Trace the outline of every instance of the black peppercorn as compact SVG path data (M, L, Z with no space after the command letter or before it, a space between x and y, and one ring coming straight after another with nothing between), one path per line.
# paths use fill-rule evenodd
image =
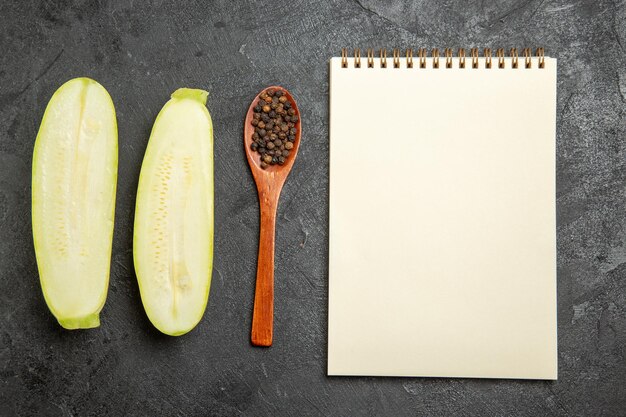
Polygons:
M294 124L300 120L295 109L284 91L274 88L263 91L259 96L259 100L254 107L251 123L254 128L250 149L260 154L261 158L260 166L264 169L271 165L279 164L283 166L295 145L294 145L296 130Z

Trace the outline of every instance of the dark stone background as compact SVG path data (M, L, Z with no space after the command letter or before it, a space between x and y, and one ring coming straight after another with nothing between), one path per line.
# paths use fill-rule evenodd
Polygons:
M0 2L0 416L168 415L173 416L453 415L458 416L626 416L626 158L626 5L624 1L404 1L274 1L270 2L192 1L9 1ZM559 382L412 378L326 378L327 308L328 59L343 47L447 47L546 47L548 55L558 57L558 272ZM99 329L69 332L61 329L48 311L41 294L32 243L30 213L30 174L33 143L48 99L63 82L76 76L92 76L108 89L116 105L119 127L119 177L110 289ZM216 231L213 282L206 316L193 332L181 338L164 337L153 328L144 314L133 269L131 246L134 202L140 166L152 123L171 92L182 85L210 90L208 105L215 124ZM249 346L258 231L258 202L242 148L242 120L251 99L264 85L281 84L293 92L300 106L304 127L303 146L282 195L277 232L275 345L268 350ZM376 109L376 92L372 91L372 111Z

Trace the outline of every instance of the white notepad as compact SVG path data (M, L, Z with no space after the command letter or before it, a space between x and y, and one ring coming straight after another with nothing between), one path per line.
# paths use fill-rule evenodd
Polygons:
M460 58L439 59L439 68L433 68L433 57L428 57L422 69L416 57L410 69L405 58L387 60L387 68L381 68L381 58L372 58L373 68L361 57L361 68L355 68L355 59L332 58L330 64L330 207L328 375L344 375L557 379L555 159L556 95L556 59L546 58L544 68L539 68L539 58L531 57L529 69L521 56L516 70L507 56L501 69L495 56L491 68L485 68L485 57L475 58L479 68L472 68L472 58L465 59L465 68L459 68Z

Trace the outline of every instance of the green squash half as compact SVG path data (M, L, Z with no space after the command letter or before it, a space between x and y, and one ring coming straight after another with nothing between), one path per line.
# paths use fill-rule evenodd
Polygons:
M213 129L210 115L205 105L208 94L205 90L183 89L176 90L158 115L154 124L141 168L136 205L133 250L135 267L143 305L150 320L157 329L166 334L174 336L185 334L195 327L203 316L208 300L212 272L213 250Z
M49 309L65 329L91 328L99 326L99 314L105 302L108 288L113 230L118 157L117 126L114 105L107 91L95 81L87 78L76 78L65 83L54 94L45 110L34 148L32 172L32 219L34 243L42 290Z

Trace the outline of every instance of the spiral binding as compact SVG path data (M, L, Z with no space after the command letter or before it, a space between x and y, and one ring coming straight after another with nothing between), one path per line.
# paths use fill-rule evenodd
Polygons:
M545 69L545 53L544 48L537 48L534 57L530 48L524 48L522 52L524 60L524 68L528 69L532 68L532 57L538 58L537 63L538 68ZM454 51L450 48L445 48L443 56L445 60L443 67L447 69L454 68ZM520 68L518 48L510 48L508 56L511 58L510 63L510 67L514 69ZM417 56L419 58L417 68L427 68L428 51L423 48L419 48ZM479 68L479 52L478 48L471 48L469 56L471 60L471 64L469 68L475 69ZM496 67L500 69L506 68L505 51L501 48L496 50L496 56L497 62ZM493 68L492 61L492 50L486 47L483 51L484 64L484 68L490 69ZM459 48L457 55L458 68L466 68L466 50L463 48ZM397 69L401 68L400 49L392 49L392 67ZM374 68L376 59L374 49L366 49L367 68ZM438 47L431 50L432 68L440 68L440 55ZM379 52L378 59L381 68L387 68L387 50L383 48ZM406 68L413 68L413 49L406 49L405 56ZM354 59L353 63L355 68L361 68L361 49L354 49ZM341 51L341 66L348 69L348 49L344 47Z

